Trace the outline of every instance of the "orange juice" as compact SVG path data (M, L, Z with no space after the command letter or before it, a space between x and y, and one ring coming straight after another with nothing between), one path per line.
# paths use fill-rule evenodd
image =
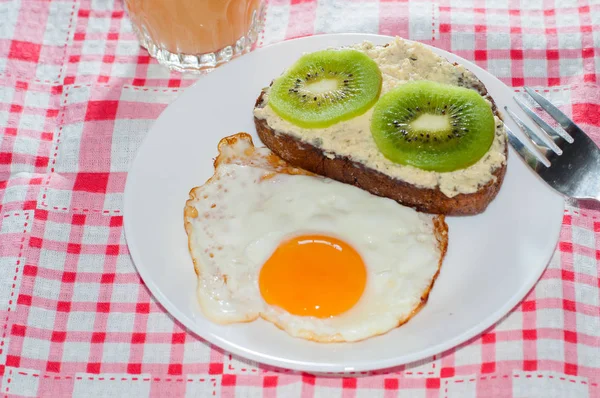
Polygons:
M243 52L239 46L247 46L247 41L254 41L251 35L257 26L262 0L125 0L126 7L135 30L143 45L148 48L152 55L152 50L166 52L178 55L193 55L197 56L214 53L218 56L218 52L230 46L232 51L238 43L238 52Z

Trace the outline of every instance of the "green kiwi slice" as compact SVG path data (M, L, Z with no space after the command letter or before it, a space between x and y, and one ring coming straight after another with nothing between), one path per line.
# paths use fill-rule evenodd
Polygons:
M383 95L375 106L371 124L371 132L377 146L385 157L396 163L413 166L425 170L440 172L448 172L465 168L477 162L489 149L494 139L495 131L495 119L489 104L474 90L428 81L417 81L403 84L397 88Z
M324 128L341 121L350 119L367 111L378 100L382 79L378 65L370 58L360 51L348 49L346 50L325 50L304 55L280 77L275 80L270 90L268 100L270 106L282 118L298 126L308 128Z

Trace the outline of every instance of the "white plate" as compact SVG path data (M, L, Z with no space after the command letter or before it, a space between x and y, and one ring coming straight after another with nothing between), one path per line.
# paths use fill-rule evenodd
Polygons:
M241 131L250 132L259 146L251 112L260 90L305 52L351 44L366 40L381 44L389 41L390 37L358 34L316 36L280 43L248 54L201 78L162 113L149 132L130 170L126 184L124 209L126 237L132 257L143 280L158 301L180 322L206 340L232 353L270 365L314 372L341 372L370 370L389 367L425 358L453 347L480 333L495 323L521 300L537 281L553 254L558 237L563 213L563 199L544 184L511 151L505 182L497 197L482 215L449 219L449 250L427 304L409 323L382 336L351 344L320 344L293 338L271 324L261 320L246 324L222 326L211 323L202 315L195 297L196 282L183 225L183 208L190 189L205 182L213 173L212 161L220 138ZM432 48L437 53L472 70L486 86L500 109L512 102L513 91L484 70L465 60L444 51Z

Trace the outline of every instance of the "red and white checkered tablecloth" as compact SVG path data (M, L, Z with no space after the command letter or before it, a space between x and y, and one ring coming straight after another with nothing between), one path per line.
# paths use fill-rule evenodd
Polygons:
M523 302L492 329L457 348L415 364L349 378L326 378L269 368L228 354L188 332L151 297L132 264L123 234L123 190L128 168L153 119L196 78L168 72L139 48L120 0L0 0L0 392L2 396L96 396L393 397L460 397L483 396L520 397L600 397L600 206L567 206L558 248L541 280ZM600 144L600 0L270 0L261 46L295 37L328 32L365 32L397 35L437 46L472 60L519 91L522 85L537 86Z

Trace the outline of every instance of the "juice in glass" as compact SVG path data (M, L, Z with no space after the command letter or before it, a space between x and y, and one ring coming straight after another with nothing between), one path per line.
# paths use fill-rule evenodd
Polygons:
M199 71L212 68L250 50L255 42L262 25L262 15L264 7L264 0L125 0L125 4L133 26L142 46L161 63L179 71Z

